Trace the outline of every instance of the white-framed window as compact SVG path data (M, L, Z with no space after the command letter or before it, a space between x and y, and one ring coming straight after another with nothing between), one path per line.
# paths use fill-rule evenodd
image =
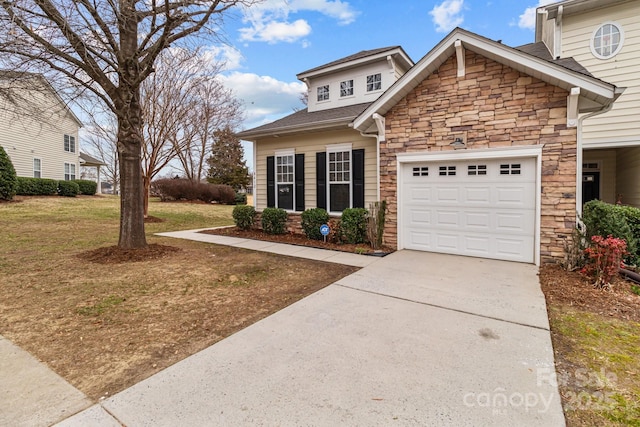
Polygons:
M367 76L367 92L378 91L376 90L381 90L382 86L381 79L381 73L377 73L379 74L375 74Z
M75 153L76 151L76 141L74 136L64 134L64 151L67 152Z
M293 150L284 150L275 152L275 180L276 202L276 207L288 210L294 210L295 172L295 154Z
M324 101L329 100L329 85L322 85L324 86L319 86L317 89L317 101Z
M353 85L353 80L347 80L340 83L340 96L342 97L351 96L354 94Z
M75 180L76 178L76 165L72 163L64 163L64 179L67 180Z
M42 170L41 159L37 158L33 158L33 177L36 178L41 178L42 176Z
M624 40L624 34L622 28L619 24L612 22L605 22L595 30L592 36L590 45L592 54L597 58L602 59L608 59L616 55L621 50Z
M328 212L341 212L345 209L351 207L352 193L352 148L351 144L340 144L332 146L327 146L327 153L328 189Z

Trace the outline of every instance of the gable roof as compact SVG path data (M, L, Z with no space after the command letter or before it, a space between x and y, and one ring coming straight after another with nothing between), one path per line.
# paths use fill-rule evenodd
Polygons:
M572 57L554 59L549 50L544 42L539 41L539 42L522 45L514 48L516 49L534 56L552 62L569 69L591 77L595 77L590 72Z
M318 111L310 112L306 109L302 110L270 123L254 128L237 133L236 137L246 140L254 140L259 137L289 134L301 131L311 131L337 129L346 129L347 125L368 107L372 103L364 103Z
M300 80L310 77L332 72L338 69L343 69L352 62L351 66L356 66L384 58L390 55L394 55L397 59L401 59L407 69L415 64L401 46L391 46L370 50L364 50L317 67L299 73L296 77Z
M41 87L51 92L55 98L69 115L78 125L79 127L83 127L83 123L79 119L45 77L45 76L39 73L35 73L0 69L0 80L17 83L16 88L35 90L40 89L35 85L38 84L42 85ZM33 85L29 85L28 80L30 79L35 80L37 83ZM10 84L9 89L13 88Z
M81 166L100 166L105 165L107 164L98 159L85 153L81 152L79 154L79 158Z
M450 57L456 54L455 42L460 41L464 49L470 50L478 54L553 85L564 88L568 91L575 87L580 87L580 112L596 111L613 102L623 92L614 85L566 67L567 63L561 64L534 56L524 51L513 48L462 29L456 28L364 111L354 120L354 128L362 132L366 132L375 125L373 117L374 113L384 115L395 105L425 79L434 72Z

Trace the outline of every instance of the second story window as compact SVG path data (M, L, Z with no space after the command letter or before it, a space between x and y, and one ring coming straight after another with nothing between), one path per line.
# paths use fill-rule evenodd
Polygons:
M317 101L322 101L329 100L329 85L324 85L317 88Z
M76 151L76 144L75 137L73 136L68 135L64 135L64 151L67 152L75 153Z
M353 80L348 80L340 83L340 96L343 97L348 96L352 96L354 92L353 91Z
M376 90L381 90L382 86L381 85L381 74L379 73L377 74L367 76L367 92L378 91Z
M616 55L622 47L623 41L623 32L620 26L617 24L609 22L604 24L597 28L593 34L591 41L591 50L594 55L595 56L600 59L607 59Z

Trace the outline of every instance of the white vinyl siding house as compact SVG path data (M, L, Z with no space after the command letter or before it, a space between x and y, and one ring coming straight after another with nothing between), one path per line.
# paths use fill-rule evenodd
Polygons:
M79 169L79 159L78 134L81 123L54 92L52 88L39 76L33 74L30 78L36 83L29 85L30 90L21 90L21 109L11 105L5 100L1 100L0 113L0 144L10 157L18 176L47 178L59 180L63 180L68 169L66 165L73 165L74 173L77 177ZM0 83L6 87L10 83L0 75Z

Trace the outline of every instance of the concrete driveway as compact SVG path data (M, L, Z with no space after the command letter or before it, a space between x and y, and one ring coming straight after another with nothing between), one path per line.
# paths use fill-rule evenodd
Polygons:
M116 426L235 425L322 426L351 425L374 426L403 425L500 426L564 426L559 393L553 381L554 365L544 299L539 287L536 268L532 265L400 250L150 378L61 423L66 426Z

